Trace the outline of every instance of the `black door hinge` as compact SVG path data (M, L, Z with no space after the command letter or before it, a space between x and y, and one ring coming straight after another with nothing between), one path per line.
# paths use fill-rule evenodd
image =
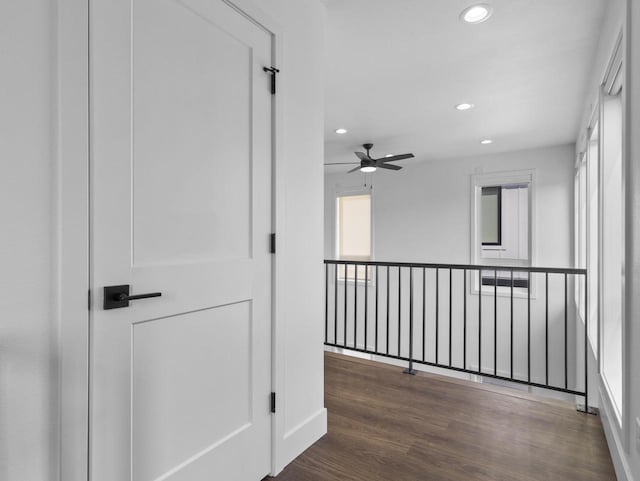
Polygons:
M275 233L271 233L270 235L269 246L269 251L271 254L275 254L276 252L276 235Z
M276 413L276 394L277 393L273 392L271 394L271 399L270 412L272 413Z
M91 291L89 288L88 292L87 303L88 310L91 310Z
M263 71L269 73L271 76L271 94L274 95L276 94L276 77L280 70L272 66L273 67L263 67Z

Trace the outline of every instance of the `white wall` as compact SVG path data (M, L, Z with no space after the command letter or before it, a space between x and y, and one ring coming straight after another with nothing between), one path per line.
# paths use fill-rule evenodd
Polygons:
M534 250L535 267L572 267L573 187L574 145L559 146L448 161L423 163L419 161L407 162L405 169L399 172L378 171L370 177L373 184L373 260L384 261L471 264L471 175L476 174L534 169L535 173L532 225L535 231ZM563 279L551 276L549 292L550 360L550 381L558 385L563 383L563 353L564 302ZM532 303L532 379L544 383L544 276L534 276L534 299ZM363 174L327 174L325 182L325 256L334 259L335 208L334 203L336 189L364 184ZM515 336L514 374L521 378L526 375L526 298L514 299ZM492 292L482 296L482 367L489 372L493 371L494 306ZM454 339L452 357L455 365L462 367L462 272L456 272L453 277L452 330ZM440 271L440 291L439 362L448 362L449 290L449 271ZM427 271L426 360L435 361L435 343L433 335L435 328L435 272ZM467 368L477 368L478 295L470 295L467 287L468 335ZM391 320L390 336L391 353L397 353L397 270L393 270L390 278ZM508 346L509 326L509 297L498 297L498 337L500 346ZM401 355L408 355L408 271L403 275ZM414 314L417 318L415 332L417 338L422 338L422 272L416 271L415 278ZM343 320L344 284L340 283L338 291L338 341L343 342ZM364 288L358 291L359 328L357 346L364 346L363 330ZM498 375L509 375L509 350L501 349L498 354ZM380 287L382 316L386 318L386 271L381 271ZM575 342L569 342L569 375L572 382L575 375ZM349 326L353 326L353 284L348 287L347 317ZM569 337L575 336L574 313L569 302ZM374 286L368 293L368 313L374 313ZM379 329L380 343L386 344L386 326ZM334 313L330 313L330 337L333 337ZM354 343L350 327L347 332L347 343ZM331 284L329 298L331 307L335 295ZM422 351L418 340L413 352ZM571 300L573 291L570 283L568 296ZM370 337L367 341L369 349L373 341ZM575 387L583 388L581 380Z
M54 8L49 0L33 0L26 2L0 2L0 63L2 70L0 77L0 197L1 232L0 237L0 350L0 479L7 481L38 481L54 479L56 468L57 405L56 354L53 347L56 337L53 310L52 293L53 137L54 51Z
M324 408L323 312L322 228L323 203L323 158L324 100L323 91L324 27L325 9L320 0L259 0L258 4L282 26L284 40L279 87L283 109L280 126L283 144L276 168L276 223L277 243L276 266L276 314L279 343L276 347L276 389L278 398L276 467L277 472L326 432L326 412Z
M373 182L374 221L374 256L376 260L427 262L470 263L471 190L470 179L472 174L536 169L536 210L538 222L536 249L536 264L543 266L572 267L573 167L575 158L573 145L561 146L438 162L408 161L402 171L394 172L378 171L369 177ZM327 175L325 181L325 257L333 258L334 220L333 197L336 186L361 186L365 181L362 173Z

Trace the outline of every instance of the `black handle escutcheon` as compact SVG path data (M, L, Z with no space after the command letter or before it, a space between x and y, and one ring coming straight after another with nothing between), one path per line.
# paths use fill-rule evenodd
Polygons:
M161 297L162 293L160 292L155 292L151 293L130 295L130 285L119 285L117 286L108 286L104 287L104 303L103 307L105 310L128 307L130 301L135 300L157 297Z

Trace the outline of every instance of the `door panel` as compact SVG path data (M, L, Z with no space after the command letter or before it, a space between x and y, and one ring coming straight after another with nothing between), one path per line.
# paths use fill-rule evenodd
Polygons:
M271 222L271 113L270 78L261 69L271 63L271 35L221 0L91 0L91 224L92 286L90 388L90 480L250 481L262 479L270 469L271 261L267 246ZM102 310L103 286L130 284L132 294L161 291L162 297L132 301L127 308Z
M233 433L246 428L251 423L250 384L252 376L251 355L251 306L248 301L189 314L138 323L133 326L132 337L133 461L134 479L155 479L190 457L222 442ZM233 368L221 370L212 377L212 366L224 366ZM191 385L194 378L199 380L199 388L194 392ZM220 332L229 333L224 339L218 337ZM215 413L226 413L223 418L216 417Z
M134 265L250 257L251 146L251 124L252 46L224 31L214 21L212 12L196 10L174 0L135 0L133 12L133 130L135 134L133 149L133 233ZM181 198L166 197L162 194L175 189L183 193Z

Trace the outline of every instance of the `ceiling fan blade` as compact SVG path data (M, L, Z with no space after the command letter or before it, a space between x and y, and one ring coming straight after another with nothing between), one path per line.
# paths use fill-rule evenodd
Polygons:
M380 158L382 159L377 159L377 162L383 162L381 163L392 162L407 159L416 157L411 153L406 153L408 154L393 155L395 156Z
M352 173L360 170L362 168L359 166L357 167L356 167L348 171L347 173Z
M398 170L403 169L401 168L403 167L390 164L388 165L384 163L380 163L376 164L376 166L377 168L393 170Z
M371 160L365 153L361 152L354 152L355 155L361 160Z
M326 163L323 165L350 165L359 164L359 162L347 162L343 163Z

